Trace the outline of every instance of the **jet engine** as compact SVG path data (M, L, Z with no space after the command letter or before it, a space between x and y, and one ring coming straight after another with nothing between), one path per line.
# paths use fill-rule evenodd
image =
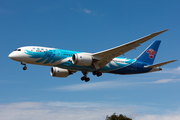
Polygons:
M68 77L66 76L70 75L70 71L66 69L64 69L57 67L52 67L50 72L51 76L56 77Z
M88 66L92 65L93 59L91 55L81 53L79 54L74 54L72 57L72 63L76 65L83 66Z

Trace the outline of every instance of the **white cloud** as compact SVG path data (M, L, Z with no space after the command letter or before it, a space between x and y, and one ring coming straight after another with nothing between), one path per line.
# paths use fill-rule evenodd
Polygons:
M82 103L82 106L86 106L85 108L83 107L78 107L74 106L74 103L70 103L64 102L66 103L61 102L57 102L54 104L50 103L46 104L47 103L31 102L23 102L21 103L12 103L8 104L0 105L0 119L3 120L51 120L49 119L56 120L73 120L71 119L80 120L101 120L105 119L106 115L111 115L115 112L121 112L124 114L132 114L131 111L128 110L122 107L123 108L117 108L107 107L101 106L100 108L94 106L92 107L84 104L90 104L88 103ZM77 104L81 106L81 103L75 103ZM91 105L95 103L90 103ZM59 107L59 104L63 104L61 105ZM71 107L73 106L74 108Z
M3 120L51 120L49 119L56 120L64 120L62 119L69 120L73 120L71 119L80 120L105 120L106 115L111 115L114 113L126 115L127 117L131 117L135 120L170 120L168 119L179 120L180 118L180 110L170 111L165 111L161 110L166 114L161 114L159 115L155 108L148 107L144 106L124 105L123 106L117 105L116 106L108 104L110 105L106 106L105 104L98 103L82 102L84 103L78 102L51 102L47 103L35 102L20 102L18 103L0 104L0 119ZM145 114L149 112L148 111L154 112L156 114Z
M165 83L173 81L173 79L163 79L155 81L152 83Z
M77 9L71 8L73 11L86 13L89 14L93 13L92 12L92 10L84 9Z
M51 89L54 90L61 90L70 91L74 91L89 90L101 89L106 88L115 88L120 86L122 86L120 87L129 85L142 84L139 82L128 82L112 81L104 81L106 82L101 82L87 83L72 85L66 86L62 86Z
M90 10L84 9L82 11L89 14L93 11Z
M180 115L179 114L175 114L171 115L172 114L168 115L146 115L142 116L138 116L133 120L180 120Z
M162 80L158 80L151 83L165 83L172 82L176 82L180 81L180 79L160 79Z
M112 89L117 88L123 88L129 86L133 86L135 87L140 85L151 84L153 83L154 84L167 83L172 82L176 82L180 81L180 79L160 79L160 80L149 82L141 82L137 81L139 82L134 81L136 82L124 81L126 82L120 81L113 81L97 82L92 82L94 83L88 82L90 83L75 84L66 86L62 86L51 88L50 90L66 91L81 91L90 90L105 89L114 88Z
M102 88L108 88L112 85L114 85L114 82L97 82L93 83L86 83L74 85L66 86L61 86L53 89L58 90L62 90L75 91L84 90L95 89L99 88L97 89Z
M76 108L83 108L92 107L96 107L107 106L107 104L98 103L84 102L61 102L58 101L54 102L49 102L48 105L52 106L61 107Z
M173 69L173 72L176 74L180 74L180 66L178 66L178 68Z
M178 68L170 69L164 69L161 71L157 73L169 73L176 74L180 74L180 66L176 67Z

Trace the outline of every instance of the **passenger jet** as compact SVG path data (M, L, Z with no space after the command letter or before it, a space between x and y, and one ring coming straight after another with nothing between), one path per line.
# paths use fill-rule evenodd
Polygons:
M84 76L80 78L83 81L87 82L91 79L86 75L90 72L94 75L98 76L98 77L102 75L102 73L123 74L133 74L153 72L163 70L159 67L172 62L176 61L178 60L173 60L160 63L156 64L152 64L157 54L158 48L160 44L159 40L155 41L140 54L137 58L133 59L123 58L117 56L123 55L127 52L133 49L135 49L143 43L160 34L168 30L169 29L157 32L156 32L136 40L127 43L110 49L95 53L91 53L74 51L60 49L44 47L36 46L29 46L17 48L17 49L9 54L9 58L16 61L21 62L22 65L24 65L23 70L27 70L26 63L39 65L50 66L51 66L50 75L56 77L66 77L78 71L82 72Z

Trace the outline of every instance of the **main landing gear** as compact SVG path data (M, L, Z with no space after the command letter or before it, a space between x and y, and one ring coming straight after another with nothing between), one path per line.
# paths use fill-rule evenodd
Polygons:
M93 75L97 75L97 77L99 77L103 74L101 73L103 72L95 71L94 70Z
M82 82L84 80L86 82L90 81L90 79L91 78L87 77L87 72L82 72L84 76L82 77L81 78Z
M88 72L82 72L84 76L80 78L82 79L80 80L87 82L91 80L89 79L91 78L87 77ZM97 77L101 76L102 74L102 72L96 71L95 72L94 70L93 75L97 75Z
M26 63L25 62L21 62L21 65L24 65L23 70L26 70L27 68Z

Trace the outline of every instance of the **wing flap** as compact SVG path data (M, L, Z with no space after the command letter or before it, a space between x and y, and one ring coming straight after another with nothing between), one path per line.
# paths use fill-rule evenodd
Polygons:
M156 64L148 66L143 66L146 68L153 68L162 66L176 61L178 60L170 60L172 61L168 61Z
M135 48L141 45L140 44L145 42L158 35L168 30L168 29L165 30L157 32L151 34L141 38L125 44L109 49L104 51L98 52L93 54L93 58L97 60L98 60L97 63L101 68L102 68L114 58L124 54L125 53L133 49L137 49Z

